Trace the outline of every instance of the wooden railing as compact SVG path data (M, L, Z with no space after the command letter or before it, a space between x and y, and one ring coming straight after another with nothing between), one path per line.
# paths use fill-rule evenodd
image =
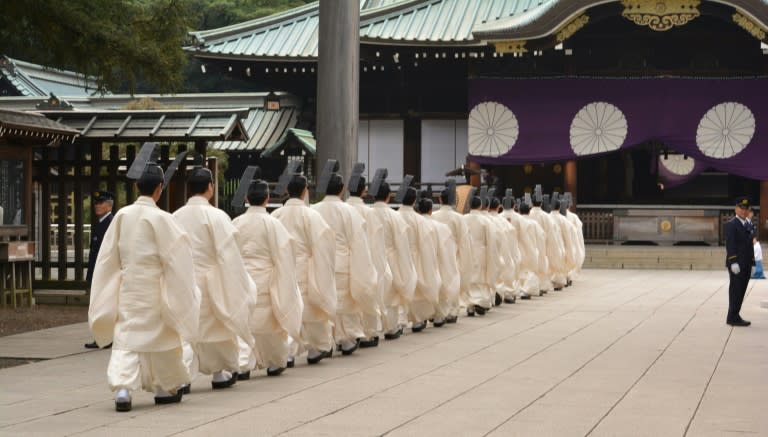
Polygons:
M636 205L608 205L604 206L592 205L578 207L577 213L582 221L585 242L596 244L614 244L614 210L619 209L629 209L640 207ZM734 216L734 211L733 207L723 206L698 206L686 208L709 209L717 209L719 212L719 244L723 246L724 242L723 228L725 223ZM757 224L760 223L760 215L759 208L756 208L753 223ZM675 209L682 208L678 206L666 206L666 208ZM660 208L657 205L653 208Z

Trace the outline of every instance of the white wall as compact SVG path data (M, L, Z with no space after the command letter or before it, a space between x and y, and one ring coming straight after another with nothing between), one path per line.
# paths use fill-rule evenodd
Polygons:
M403 147L404 139L404 124L402 120L360 120L358 128L358 161L366 164L365 178L369 181L377 168L388 168L388 181L397 181L402 180L404 169L403 163L404 159Z
M445 173L464 164L468 151L467 120L422 120L421 133L421 182L444 182L446 178Z

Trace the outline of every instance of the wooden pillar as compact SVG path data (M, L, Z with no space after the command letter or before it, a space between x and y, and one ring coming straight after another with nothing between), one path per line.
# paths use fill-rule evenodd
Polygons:
M759 231L759 237L760 241L768 241L768 180L760 182L760 211L759 215L760 221L758 225Z
M570 160L565 162L564 169L564 191L572 193L572 199L574 208L577 204L577 166L575 160Z
M327 159L335 159L339 161L341 172L345 180L350 176L351 170L357 159L358 127L359 119L359 1L321 1L319 7L319 48L317 90L317 146L316 175L320 172Z
M468 183L471 185L475 187L480 187L481 183L481 176L479 173L476 175L470 175ZM476 162L468 161L467 166L471 169L477 170L481 170L481 166L480 164Z
M403 163L404 175L409 174L414 176L415 180L421 182L421 126L422 120L419 118L408 117L404 119L403 146Z

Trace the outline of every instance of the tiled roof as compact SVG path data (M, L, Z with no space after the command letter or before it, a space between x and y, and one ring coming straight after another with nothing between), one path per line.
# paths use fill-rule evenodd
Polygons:
M85 96L93 94L96 90L95 79L91 78L87 80L83 74L70 71L54 69L31 63L10 58L6 56L0 56L0 76L4 77L22 96L48 96L52 93L58 96Z
M524 39L541 38L556 31L575 16L589 8L619 0L360 0L360 39L363 44L390 44L420 46L472 46L483 45L494 39ZM196 45L184 48L201 58L254 59L292 61L316 61L318 51L319 3L312 3L282 13L218 29L192 32ZM713 2L730 5L763 25L768 24L768 0L713 0Z
M69 111L50 111L45 113L58 115L53 121L61 117L63 123L82 131L94 116L98 116L90 129L90 137L98 133L104 138L116 139L114 135L126 120L125 106L132 101L143 98L150 98L167 109L166 119L161 123L154 136L158 138L162 135L179 135L175 130L182 129L181 125L194 120L193 114L209 114L211 123L204 134L203 129L193 133L199 137L205 136L211 147L223 150L261 150L277 142L288 129L295 127L301 111L300 99L286 93L276 93L280 98L280 111L265 111L264 106L265 93L222 93L215 94L143 95L129 96L123 95L71 98L66 101L74 108ZM151 111L132 111L133 115L121 134L123 139L127 134L146 135L157 126L161 118L144 116L151 112L162 115L163 110ZM221 113L237 114L245 136L233 137L219 135L224 127L221 120L213 123L213 119L227 116L212 117L217 111ZM38 97L0 97L0 107L23 111L35 111L42 100ZM171 121L170 113L175 113L175 119ZM114 117L109 116L109 112L116 113ZM196 128L204 128L203 123Z

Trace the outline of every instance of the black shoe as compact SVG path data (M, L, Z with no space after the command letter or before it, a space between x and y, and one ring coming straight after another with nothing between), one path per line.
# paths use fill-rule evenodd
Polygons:
M572 280L568 280L566 286L571 286L573 284Z
M555 287L554 290L557 291L562 291L563 288L561 287Z
M249 380L250 378L250 371L245 371L247 372L239 372L237 376L237 380Z
M501 305L503 301L503 300L500 294L499 293L495 293L494 305L497 306Z
M323 352L323 358L331 358L333 355L333 349L331 348L332 349Z
M191 388L190 384L182 384L184 385L180 386L178 390L183 394L186 395L191 393Z
M84 344L84 347L88 349L97 349L99 348L98 344L94 341L93 342L87 343Z
M419 332L423 331L426 326L426 322L421 322L417 323L414 323L412 326L412 332Z
M118 412L126 412L131 411L132 407L132 403L131 400L125 401L117 401L116 399L115 404L115 410Z
M514 296L508 296L504 298L504 302L508 304L514 304L516 301L516 297Z
M341 352L342 350L342 345L340 344L336 344L336 350L337 352Z
M270 376L279 376L285 369L285 367L280 367L276 368L268 368L267 371L267 375Z
M288 360L287 363L286 367L289 368L294 368L295 364L295 360L292 358Z
M347 356L352 354L358 349L359 345L359 340L356 340L353 347L349 349L345 349L343 348L342 347L341 352L343 356Z
M732 321L728 321L727 324L732 326L743 327L750 326L751 322L746 320L740 319L741 320Z
M393 340L397 339L402 335L403 331L402 327L397 329L399 330L392 333L385 333L384 338L388 340Z
M477 305L475 305L475 311L478 315L482 316L486 314L487 310L487 309L481 306Z
M520 296L520 299L525 300L530 300L531 298L531 296L527 294Z
M219 389L228 388L234 385L236 382L238 378L238 372L234 372L229 380L223 381L218 382L212 381L212 388L215 389Z
M379 336L375 336L368 340L363 340L359 342L359 347L362 348L366 348L377 347L379 344Z
M446 321L446 319L441 320L443 321L434 322L433 320L433 326L439 328L445 325Z
M179 390L177 390L176 394L169 396L157 397L157 395L154 399L156 404L166 404L177 403L181 402L182 398L182 392Z
M458 317L456 316L449 316L445 318L446 323L452 324L457 323Z
M324 352L320 352L316 357L313 357L307 356L307 362L309 365L313 365L319 363L324 357L325 359L325 354Z

